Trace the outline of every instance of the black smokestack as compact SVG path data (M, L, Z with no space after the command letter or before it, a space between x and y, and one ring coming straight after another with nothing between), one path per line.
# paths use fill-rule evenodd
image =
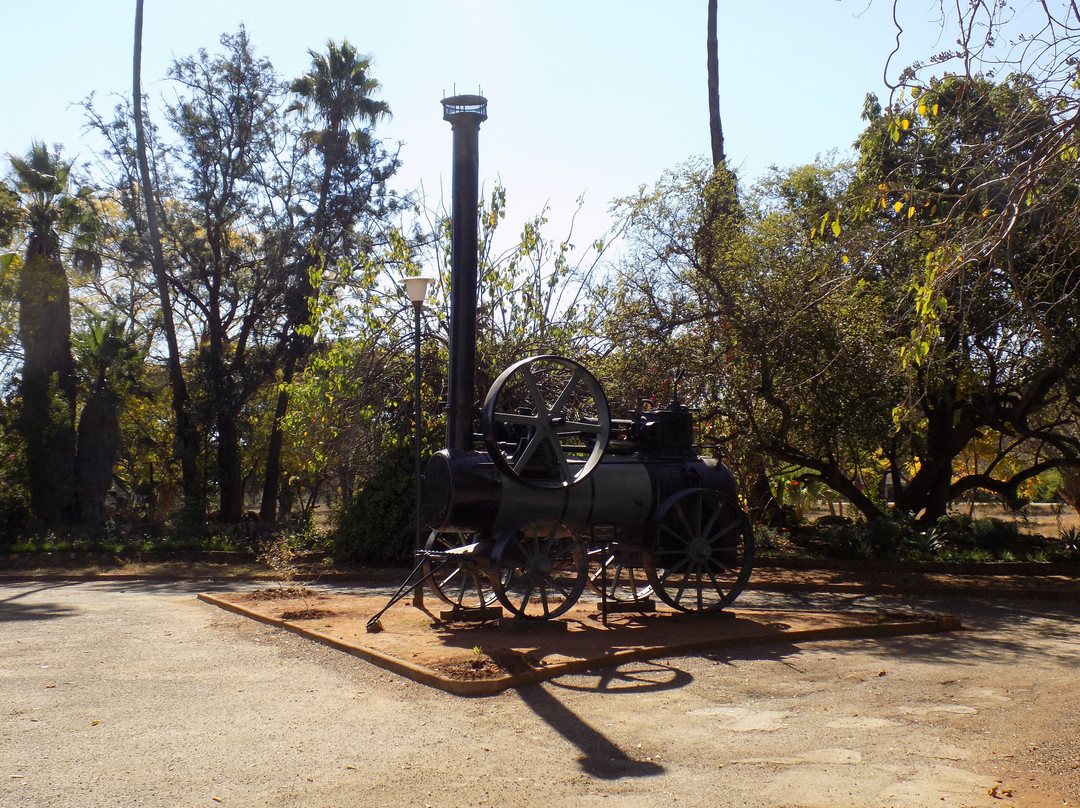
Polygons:
M487 99L479 95L456 95L442 100L444 119L451 123L453 137L450 345L447 435L448 450L471 451L473 447L473 421L478 283L478 232L477 211L479 190L478 169L478 136L480 124L487 118Z

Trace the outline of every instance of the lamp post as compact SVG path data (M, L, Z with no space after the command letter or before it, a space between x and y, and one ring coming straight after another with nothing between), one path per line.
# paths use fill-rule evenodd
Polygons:
M414 310L414 448L415 472L415 540L414 549L418 551L422 548L421 504L421 413L421 317L428 286L434 279L426 277L406 277L402 281ZM423 606L423 586L417 586L414 595L414 605Z

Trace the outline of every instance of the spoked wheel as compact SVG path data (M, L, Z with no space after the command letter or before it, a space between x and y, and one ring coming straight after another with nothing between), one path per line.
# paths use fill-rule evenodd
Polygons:
M592 591L608 600L618 602L634 602L648 598L651 594L652 590L644 571L639 553L629 554L603 548L592 548L588 554L589 562L588 585Z
M611 420L606 398L598 382L584 367L568 359L555 356L539 356L520 361L503 372L489 390L483 406L482 425L485 444L493 461L501 471L534 487L547 488L567 487L585 478L601 460L610 435Z
M586 547L582 539L573 529L555 519L534 519L504 533L494 548L491 566L491 584L499 601L519 619L549 619L563 614L577 602L586 584L588 565Z
M715 490L697 488L678 492L661 503L651 523L649 547L643 559L645 571L656 595L675 609L691 612L716 611L733 602L746 585L752 569L754 554L753 533L746 515L726 496Z
M485 607L495 602L496 596L489 584L487 572L478 561L465 555L456 557L452 562L440 566L440 562L425 558L423 565L423 572L429 587L438 598L450 605L462 609L476 609ZM447 551L459 549L475 541L475 534L445 533L434 531L429 535L424 548L429 551Z

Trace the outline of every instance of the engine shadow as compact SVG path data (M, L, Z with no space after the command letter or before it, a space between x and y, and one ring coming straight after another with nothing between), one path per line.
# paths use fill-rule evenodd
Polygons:
M577 762L583 772L599 779L613 780L659 776L666 771L662 764L649 760L639 760L631 757L602 733L587 723L560 701L548 688L557 686L550 683L525 686L517 690L518 697L541 719L581 752ZM620 671L606 671L601 674L600 691L595 688L579 688L602 692L638 691L643 687L650 689L665 689L683 686L692 679L688 674L668 668L672 674L668 682L651 682L642 677ZM621 679L626 681L625 687L614 683ZM649 665L655 670L668 667L659 665Z

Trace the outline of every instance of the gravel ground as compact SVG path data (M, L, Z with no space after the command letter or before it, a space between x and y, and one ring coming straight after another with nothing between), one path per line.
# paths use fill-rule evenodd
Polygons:
M476 699L459 698L397 677L357 659L196 601L197 592L226 590L208 582L0 582L0 805L10 808L113 806L509 806L852 806L1056 806L1080 803L1080 603L745 593L739 604L933 611L960 616L965 630L940 635L755 647L632 665Z

